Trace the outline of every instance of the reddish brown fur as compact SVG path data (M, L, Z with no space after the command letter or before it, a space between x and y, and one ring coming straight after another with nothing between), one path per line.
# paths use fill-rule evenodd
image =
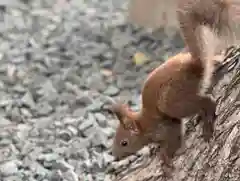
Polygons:
M205 67L205 75L203 79L203 86L207 88L210 85L214 64L212 57L215 55L216 51L219 46L217 42L219 39L223 39L226 41L221 41L222 45L227 44L227 40L233 40L234 32L234 26L231 15L230 10L234 8L231 7L239 7L240 11L240 4L238 5L236 4L236 0L187 0L178 0L178 8L177 13L181 31L184 40L188 48L192 55L195 59L199 59ZM208 40L208 37L203 34L206 27L210 29L209 30L208 35L211 33L215 35L215 39ZM239 24L240 21L234 21Z
M181 145L180 119L199 113L202 117L203 129L203 133L205 140L209 140L213 131L213 120L215 116L215 102L209 97L204 94L199 94L201 88L208 87L211 82L212 74L214 67L214 58L216 51L219 46L224 44L228 45L236 40L238 27L240 20L240 0L171 0L167 1L159 0L152 0L148 1L149 5L139 5L147 2L145 0L133 0L130 9L130 19L143 26L157 28L171 18L155 18L164 14L167 16L171 15L166 11L175 12L178 16L174 18L179 21L182 36L190 53L180 53L170 59L158 67L150 74L145 83L142 92L142 106L140 112L132 112L126 104L124 108L119 105L114 111L121 121L116 133L113 146L113 155L119 158L122 158L135 152L148 143L153 142L160 142L168 156L172 156ZM223 41L217 45L217 40ZM174 123L168 119L175 120ZM211 34L213 38L209 40ZM168 9L165 7L169 5ZM127 142L127 145L123 144Z
M127 105L123 105L119 104L115 107L114 111L121 122L117 130L113 146L113 155L119 158L122 158L135 152L150 142L157 142L163 145L172 145L164 147L169 151L166 151L169 156L172 156L181 145L181 118L187 117L199 113L206 114L204 122L205 137L208 141L212 132L212 127L211 122L213 118L215 109L215 103L210 98L198 95L200 85L204 70L200 62L200 61L193 59L189 53L179 53L179 54L171 58L153 71L148 77L143 87L142 94L142 106L140 112L132 112ZM128 142L126 146L122 145L123 141ZM176 121L170 121L174 119Z

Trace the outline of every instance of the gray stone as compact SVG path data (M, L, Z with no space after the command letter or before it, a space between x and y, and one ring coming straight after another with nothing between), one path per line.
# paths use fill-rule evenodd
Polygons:
M106 118L103 114L99 113L95 113L94 115L99 125L99 126L104 127L106 127L107 123L106 125Z
M69 124L73 125L77 124L82 120L72 117L65 117L63 120L64 125L65 124Z
M37 104L36 108L37 112L37 114L41 116L45 116L52 112L53 111L53 107L46 102L39 102L41 103Z
M69 149L70 148L66 147L61 146L61 147L54 148L55 153L56 153L60 155L64 155Z
M85 115L86 111L86 109L84 108L77 108L79 109L75 109L73 112L73 116L76 117L83 117Z
M110 51L106 51L105 53L104 51L104 57L107 59L112 60L113 59L115 55L114 52Z
M25 124L18 124L18 129L16 134L17 136L20 140L25 140L28 135L28 134L31 129L31 128L29 125Z
M105 95L110 96L115 96L119 93L119 89L116 87L112 85L108 86L107 88L104 92Z
M0 165L0 172L1 172L3 176L10 176L16 174L18 171L18 166L17 161L13 160L11 161L9 161L4 163Z
M74 94L66 92L63 92L60 96L60 101L63 103L70 104L70 105L74 103L75 102L75 98L76 96Z
M62 122L63 121L54 121L54 126L59 128L60 126L60 128L64 126Z
M101 129L102 133L106 135L108 139L110 139L114 136L115 132L115 130L114 129L110 127L106 127L106 128Z
M88 174L85 176L86 180L90 181L94 181L93 176L92 174Z
M132 93L128 90L122 90L119 94L119 96L121 99L122 100L128 101L132 96Z
M0 89L3 89L4 88L4 84L3 81L0 81Z
M101 161L102 163L102 158L99 157L98 159L96 158L92 160L92 169L93 171L98 173L99 172L103 171L102 168L103 168L102 165Z
M76 136L78 133L78 129L75 127L71 125L69 125L68 127L67 125L67 130L69 130L72 134L72 135Z
M91 160L89 159L85 160L81 163L81 168L86 172L91 172L92 164L93 164Z
M85 128L79 127L79 130L82 130L80 132L84 135L82 136L89 137L87 136L92 135L97 132L97 128L94 126L89 126L91 127L87 127Z
M59 170L54 170L51 175L50 178L51 181L61 181L63 178L62 172Z
M79 181L78 176L74 171L75 170L70 169L69 170L63 173L63 178L67 181Z
M60 118L61 116L62 115L66 115L66 112L67 114L69 110L69 106L65 104L66 105L57 106L55 107L55 111Z
M38 128L42 128L40 129L46 128L51 124L53 120L49 117L40 117L42 118L34 119L35 121L35 126Z
M84 131L89 128L93 126L94 126L94 122L91 120L86 119L86 120L81 123L80 124L78 127L78 128L80 131Z
M52 95L57 93L57 91L54 86L53 87L52 81L49 80L45 82L41 85L42 89L42 92L44 96L48 97L52 96Z
M80 92L77 86L77 85L70 83L72 82L66 81L65 83L65 87L68 92L74 93L78 95L79 91Z
M81 146L75 146L71 149L68 149L69 158L70 156L73 159L80 160L78 159L83 160L85 160L89 158L90 157L90 153L88 152L88 148L90 148L91 144L91 142L87 139L82 140L80 143L77 143L83 145Z
M36 106L31 93L29 91L27 92L26 92L24 96L23 96L21 100L23 104L26 104L24 105L29 106L29 108L34 109L35 109L35 105Z
M113 61L111 60L107 60L105 61L100 64L101 65L101 69L102 68L110 69L112 67ZM110 72L102 71L100 72L105 76L109 76L110 77L111 76L111 72L109 71Z
M11 117L9 118L15 122L20 123L22 120L22 116L21 118L20 112L18 107L14 107L8 114L9 117Z
M26 91L26 90L22 85L18 84L14 86L13 89L15 91L19 93L25 93Z
M12 142L12 140L5 138L4 138L0 140L0 147L4 147L9 146Z
M67 130L61 130L58 134L60 139L62 139L62 140L67 142L71 140L72 136L72 135L71 131Z
M86 138L76 138L78 137L74 138L73 139L71 142L72 148L74 152L79 151L79 153L81 153L85 154L85 152L87 149L88 148L91 146L91 142L89 138L88 137Z
M102 79L100 74L94 74L89 77L87 77L86 84L87 87L97 90L101 92L105 90L106 88L106 86L103 80Z
M105 103L96 100L94 103L86 107L88 108L85 108L89 111L99 111L103 105Z
M96 173L95 177L95 181L96 179L100 181L105 181L105 173L103 172L100 172Z
M50 175L50 171L46 169L41 165L37 162L36 161L32 161L28 164L30 164L29 167L31 171L35 174L36 174L41 177L45 177L49 175Z
M113 35L111 42L113 43L113 47L117 49L121 49L125 46L129 44L133 39L132 37L127 35L127 34L118 33L114 33L114 37Z
M9 126L7 125L12 125L12 123L8 118L7 120L4 116L3 118L3 115L0 114L0 121L1 119L0 123L0 127Z
M97 125L96 122L96 120L94 114L89 112L87 115L87 119L84 121L88 121L92 123L92 125Z
M118 79L117 82L117 87L124 89L132 89L137 87L136 82L137 77L135 77L135 82L134 80L130 80L126 78L127 79ZM125 77L127 77L126 75Z
M90 56L86 56L82 55L84 56L79 60L79 64L83 67L87 67L92 65L92 58L88 57Z
M21 154L25 155L32 151L32 149L34 149L36 145L28 141L26 141L23 146L21 152Z
M32 160L37 160L40 154L42 154L43 149L40 147L35 146L33 150L30 152L28 152L29 159L30 157L31 159Z
M59 159L60 157L58 154L54 153L48 153L44 154L40 154L38 157L38 160L43 160L48 162L53 161L55 161Z
M105 152L102 154L103 161L105 166L109 165L110 163L114 161L114 157L110 155Z
M5 180L2 181L22 181L22 179L23 178L19 177L19 175L12 175L14 176L9 176L3 179Z
M33 129L29 131L29 135L30 137L34 137L37 138L40 134L38 129L37 128L33 128Z
M32 114L30 110L26 108L22 108L21 107L20 112L23 116L27 118L31 118L32 116Z
M77 174L76 170L78 169L79 165L79 159L69 158L68 160L69 166L70 164L73 168L73 171L74 169Z
M70 165L70 164L63 160L57 160L55 163L54 162L52 167L55 169L58 169L62 171L63 172L65 172L70 169L74 170L73 166Z
M13 104L13 100L6 94L2 94L0 93L1 98L0 99L0 107L3 107L8 105Z
M98 128L97 132L93 133L90 135L93 147L94 146L104 146L104 148L107 141L107 139L106 135L102 134L101 133L99 129Z

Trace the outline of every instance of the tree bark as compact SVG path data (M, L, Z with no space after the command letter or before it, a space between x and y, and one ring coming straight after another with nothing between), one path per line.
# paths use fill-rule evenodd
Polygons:
M236 47L230 47L226 53L224 61L215 71L213 85L211 89L210 88L213 97L217 102L218 106L217 106L214 136L208 144L200 137L201 133L200 125L189 126L186 129L184 137L184 150L177 153L173 160L173 163L175 168L172 174L172 178L166 178L163 173L161 164L162 162L155 154L154 147L148 146L141 150L138 154L138 156L131 156L126 159L112 165L111 166L108 171L108 179L116 181L163 181L167 180L182 181L221 181L225 180L230 181L240 181L240 108L239 110L240 102L240 48ZM195 118L186 120L186 125L194 125Z

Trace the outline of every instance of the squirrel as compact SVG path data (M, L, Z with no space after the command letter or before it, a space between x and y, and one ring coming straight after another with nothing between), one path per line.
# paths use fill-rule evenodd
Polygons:
M160 143L161 147L160 151L160 155L164 162L169 166L169 158L172 158L177 150L182 146L182 135L181 122L182 118L188 117L199 113L203 124L203 137L205 141L209 141L213 133L213 122L216 116L215 114L216 104L214 100L208 96L199 94L199 90L204 74L204 66L201 61L192 57L191 53L187 53L180 53L172 57L151 72L144 83L142 90L142 103L140 111L136 112L132 111L127 104L117 103L111 105L110 109L117 117L120 123L118 127L113 141L112 154L117 160L122 159L136 152L149 143Z
M176 12L178 22L179 22L181 33L189 52L182 52L170 58L154 70L147 78L142 89L142 105L139 112L133 112L127 104L123 104L117 103L110 108L116 115L120 123L116 131L116 134L113 142L112 153L117 159L121 159L134 153L150 142L157 142L162 145L161 154L167 164L168 159L173 157L177 149L181 147L182 138L181 127L181 119L187 117L197 114L201 116L201 121L203 125L203 136L205 141L209 141L213 134L214 127L213 124L216 117L215 111L216 109L216 102L208 95L203 90L207 88L211 82L216 61L215 59L217 47L217 39L221 41L226 39L225 43L234 42L239 22L240 0L168 0L167 2L162 0L132 0L132 6L129 11L131 17L131 11L138 11L139 15L143 14L143 19L139 18L136 14L132 13L132 19L137 21L143 25L149 26L161 24L161 18L144 18L144 15L148 16L149 12L154 11L149 16L157 17L161 12L155 11L162 5L170 4L170 12ZM145 4L139 7L137 2ZM144 7L151 10L145 12ZM149 21L153 21L152 25ZM166 17L162 18L166 20Z

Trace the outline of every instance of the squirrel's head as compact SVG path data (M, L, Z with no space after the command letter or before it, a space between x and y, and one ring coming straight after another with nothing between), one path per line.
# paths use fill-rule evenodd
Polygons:
M113 141L112 151L112 155L118 160L130 155L141 149L143 146L147 144L147 140L143 135L142 129L140 123L141 119L138 112L134 112L129 109L128 105L124 104L115 104L111 107L111 111L116 115L118 120L119 120L119 124Z

